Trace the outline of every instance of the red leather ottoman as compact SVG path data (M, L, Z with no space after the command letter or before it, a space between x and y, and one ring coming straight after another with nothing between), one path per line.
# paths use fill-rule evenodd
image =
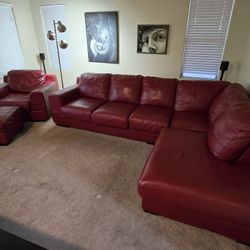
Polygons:
M1 145L10 143L10 142L17 133L23 126L23 122L22 113L21 109L19 107L11 106L3 106L1 107L0 108L0 143Z

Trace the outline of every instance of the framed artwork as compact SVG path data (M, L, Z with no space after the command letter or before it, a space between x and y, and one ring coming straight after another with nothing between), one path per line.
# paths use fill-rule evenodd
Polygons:
M85 20L86 30L87 44L88 56L89 62L116 63L118 63L118 12L89 12L85 14Z
M169 29L169 25L138 25L137 32L137 53L154 54L166 54L167 52L167 46Z

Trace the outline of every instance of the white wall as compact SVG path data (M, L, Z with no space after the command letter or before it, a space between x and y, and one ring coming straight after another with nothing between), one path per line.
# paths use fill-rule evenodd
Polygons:
M244 85L245 85L248 90L249 94L250 92L250 24L248 24L248 35L247 40L245 44L245 48L243 49L244 53L241 63L239 73L238 81Z
M225 74L225 80L228 80L232 82L237 82L241 83L247 87L250 83L250 73L249 69L250 57L250 44L249 46L250 38L250 17L249 19L250 1L248 0L235 0L235 4L232 17L227 41L223 59L230 61L230 65L229 69Z
M27 67L30 68L39 68L37 56L39 52L46 52L46 65L49 72L54 73L56 72L49 67L47 50L46 45L46 35L43 31L41 22L40 5L53 4L65 4L68 23L66 24L69 35L69 49L72 61L72 69L68 71L63 71L65 86L74 84L77 76L84 72L108 72L117 73L151 75L165 77L174 77L179 78L188 12L189 0L93 0L8 0L4 2L12 3L14 7L14 13ZM120 60L119 64L94 63L88 62L85 27L84 13L93 11L119 11L119 34ZM230 69L225 75L225 79L233 82L236 81L240 82L246 86L250 86L250 72L249 68L250 58L250 20L249 18L250 0L236 0L227 42L223 59L230 61ZM149 55L136 53L137 24L169 24L170 28L168 44L168 51L166 55Z
M16 22L17 28L24 57L25 64L27 68L35 69L39 68L39 62L37 58L37 56L39 52L36 37L31 10L30 1L28 0L6 0L3 2L12 4L13 8L14 15Z
M138 74L159 76L166 77L179 77L185 33L189 1L187 0L157 0L153 1L149 0L104 0L75 0L67 1L31 0L32 12L37 34L39 47L41 51L46 51L45 36L41 31L40 5L63 3L66 7L66 13L68 21L67 26L69 34L69 48L71 52L72 60L72 71L63 71L65 87L74 84L77 76L84 72L106 72L130 74ZM119 64L112 64L88 62L85 27L84 13L95 11L119 11L119 45L120 59ZM169 24L170 28L167 53L166 55L155 55L137 54L136 50L137 38L137 24Z

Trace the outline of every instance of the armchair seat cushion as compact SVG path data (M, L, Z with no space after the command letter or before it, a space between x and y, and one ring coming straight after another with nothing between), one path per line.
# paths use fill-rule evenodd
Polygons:
M174 113L173 118L171 125L171 127L176 128L186 129L191 130L207 132L208 130L208 122L207 113L199 112L192 112L178 111Z
M11 93L5 97L1 99L0 100L0 106L16 106L20 107L24 110L28 112L30 111L30 95L25 93L19 93L13 92Z
M130 114L134 111L137 105L136 104L119 102L110 102L106 103L102 106L92 113L92 119L95 124L103 125L112 127L121 128L128 128L129 118Z
M207 137L206 133L178 129L166 128L161 131L156 144L146 164L139 181L139 192L143 199L154 201L164 205L182 209L184 215L188 211L195 213L197 216L202 215L207 218L213 218L229 224L250 228L250 187L249 182L250 168L246 166L234 166L213 156L209 150L207 144ZM167 214L167 210L163 213Z
M63 114L68 117L73 119L86 121L91 122L92 122L91 113L104 103L104 101L96 99L88 98L79 98L63 106L62 107L61 109Z
M172 114L173 113L172 109L164 107L149 106L145 105L141 105L136 108L136 109L131 115L129 119L129 125L131 129L147 131L147 132L158 133L162 130L161 129L168 126L171 120Z

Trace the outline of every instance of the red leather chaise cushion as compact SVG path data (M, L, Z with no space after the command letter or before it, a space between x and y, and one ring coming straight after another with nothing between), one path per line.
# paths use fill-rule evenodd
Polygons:
M9 86L12 91L28 93L30 92L39 86L45 84L46 74L40 70L12 70L8 72L8 78Z
M236 159L250 144L250 101L246 100L244 101L240 101L228 107L229 108L210 125L208 132L208 144L211 151L216 157L223 160L232 161Z
M174 113L172 120L171 127L176 128L186 129L191 130L207 132L208 128L207 113L205 112L200 112L182 111L178 111Z
M164 107L173 108L174 106L177 82L177 80L175 79L167 79L155 77L144 77L143 80L142 94L141 97L140 104L145 105L157 106Z
M116 74L111 76L111 84L110 95L109 97L110 101L122 102L138 104L139 102L140 95L142 82L142 76L126 75L120 75Z
M148 211L162 215L205 228L230 235L239 235L238 231L245 232L245 238L250 239L248 235L250 224L250 189L249 180L250 168L243 166L239 166L235 167L231 164L217 159L209 152L207 145L207 137L205 133L178 129L164 128L159 136L151 154L140 177L139 184L139 193L143 199L143 208ZM243 234L238 238L244 238ZM227 229L226 225L230 225Z

